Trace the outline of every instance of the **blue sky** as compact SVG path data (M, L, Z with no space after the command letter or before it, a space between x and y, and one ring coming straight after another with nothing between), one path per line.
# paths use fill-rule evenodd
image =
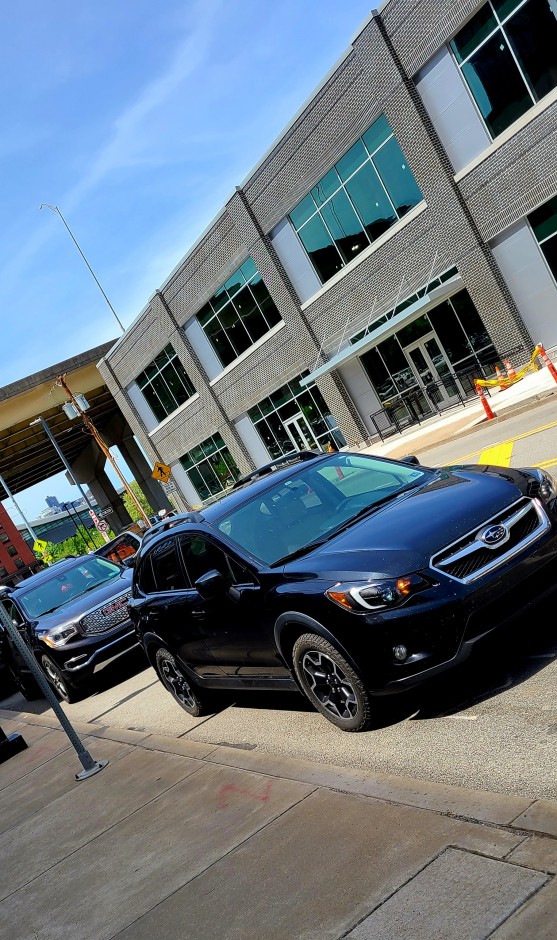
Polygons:
M4 39L0 75L2 118L0 129L0 318L3 349L0 386L117 336L118 328L58 216L37 206L44 202L57 205L65 216L122 321L128 325L333 64L370 10L369 0L278 0L274 4L252 0L166 0L163 4L134 0L48 0L20 0L20 4L1 4L0 27ZM23 508L33 514L43 508L46 492L69 500L76 490L57 478L19 496Z

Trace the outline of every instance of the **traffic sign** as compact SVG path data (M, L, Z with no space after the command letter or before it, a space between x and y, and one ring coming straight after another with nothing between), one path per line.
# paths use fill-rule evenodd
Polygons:
M97 516L101 519L113 513L113 511L112 507L106 507L98 512Z
M33 550L43 555L46 550L48 542L38 539L36 539L33 545Z
M103 520L100 520L96 525L97 528L99 532L103 533L107 532L109 527L108 523Z
M171 467L160 462L156 462L153 469L151 476L156 480L163 483L168 483L170 477L171 471Z

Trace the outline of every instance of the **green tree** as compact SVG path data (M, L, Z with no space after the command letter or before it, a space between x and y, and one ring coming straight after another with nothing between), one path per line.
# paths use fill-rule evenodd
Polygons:
M143 510L147 516L153 515L153 511L141 489L136 481L132 481L130 487L138 500ZM137 521L142 517L137 507L127 492L123 493L123 500L125 507L133 522Z
M52 559L53 563L69 555L84 555L94 548L100 547L104 542L102 535L95 528L85 531L81 525L75 535L57 544L49 543L45 554L49 555Z

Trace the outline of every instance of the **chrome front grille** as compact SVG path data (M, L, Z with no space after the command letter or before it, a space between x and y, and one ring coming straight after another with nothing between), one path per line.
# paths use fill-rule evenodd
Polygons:
M539 538L551 525L539 499L522 498L505 510L487 520L483 524L459 539L432 557L430 563L431 567L463 583L468 583L483 576L504 563ZM499 529L501 538L491 545L485 543L486 530Z
M107 601L102 605L83 616L80 621L80 625L83 633L87 636L101 634L107 632L121 623L129 619L129 613L127 607L127 602L131 597L131 592L129 592Z

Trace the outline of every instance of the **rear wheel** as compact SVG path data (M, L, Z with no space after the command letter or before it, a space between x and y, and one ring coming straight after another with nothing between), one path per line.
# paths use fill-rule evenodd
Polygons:
M32 701L42 697L42 693L37 683L31 675L23 675L14 669L9 669L10 675L13 680L14 685L23 697L28 701Z
M157 650L154 660L155 668L162 683L182 708L193 717L198 717L214 712L210 705L215 702L215 695L208 691L200 689L183 671L172 654L162 647Z
M292 654L295 673L306 696L318 711L339 728L344 731L356 732L366 730L371 722L371 697L361 679L335 647L319 635L307 633L299 637L294 645Z
M67 681L65 677L59 668L48 655L43 654L41 658L41 665L48 681L58 698L69 704L77 701L82 697L82 693Z

